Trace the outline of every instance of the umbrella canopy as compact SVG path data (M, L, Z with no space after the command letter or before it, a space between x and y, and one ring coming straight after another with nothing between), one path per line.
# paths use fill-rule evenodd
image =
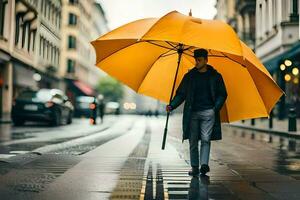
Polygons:
M268 116L271 110L284 92L278 86L269 73L252 51L247 45L240 41L237 35L229 25L221 21L215 20L206 20L184 15L176 11L173 11L160 18L150 18L138 20L120 27L106 34L91 42L95 49L97 58L96 65L101 69L125 84L138 93L153 97L167 103L169 102L177 67L179 49L183 50L181 57L175 84L175 89L177 88L183 77L188 71L195 66L195 61L193 57L193 50L199 48L204 48L208 50L208 64L212 65L218 72L222 74L226 87L228 95L227 99L220 112L221 122L232 122L237 120Z

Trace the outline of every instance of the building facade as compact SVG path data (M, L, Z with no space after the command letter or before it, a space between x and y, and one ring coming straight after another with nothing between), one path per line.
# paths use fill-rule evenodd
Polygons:
M92 94L92 87L96 86L101 75L103 75L100 70L95 67L95 54L90 42L98 37L108 31L106 18L101 6L93 0L80 1L76 0L0 0L0 117L1 121L9 121L13 99L21 92L28 89L51 88L58 88L64 90L68 89L68 80L66 83L65 78L78 81L76 88L82 91Z
M300 54L299 33L299 0L289 0L285 1L279 0L242 0L228 1L218 0L216 6L218 10L216 18L227 22L235 29L239 36L246 44L252 48L271 74L279 86L285 91L286 95L283 95L273 110L273 114L280 119L288 118L290 108L296 108L297 117L300 117L300 103L299 74Z
M97 85L101 76L101 71L95 67L95 53L93 48L89 42L93 40L108 31L104 10L103 12L101 5L92 0L81 1L73 0L63 0L62 25L62 32L64 33L62 36L61 67L59 71L60 76L66 77L67 87L66 86L67 94L74 103L76 96L83 95L95 95L94 87Z
M256 0L236 0L235 7L235 9L237 13L236 20L237 28L237 32L240 38L251 48L255 51L255 37L256 29L255 31L256 23L256 17L255 13L256 11Z
M297 116L300 117L299 96L299 75L297 71L299 70L299 51L297 55L297 43L299 40L299 0L290 0L286 1L276 0L257 0L256 9L256 15L259 20L256 20L256 54L262 61L272 75L274 79L285 92L286 96L283 95L277 104L274 110L274 114L280 119L288 117L289 109L293 107L296 108Z
M1 105L0 112L1 118L9 119L13 99L23 90L30 89L37 89L41 87L54 87L58 79L56 72L59 66L60 30L61 0L1 0L0 3L0 101Z
M14 30L13 24L9 23L14 19L14 15L13 8L15 7L15 3L12 1L4 0L0 0L0 120L8 120L12 101L12 74L13 68L11 60L11 54L13 46L13 35L9 34Z
M240 39L244 41L248 46L254 50L255 50L255 17L256 1L254 0L217 0L216 4L217 14L216 13L215 19L221 20L227 23L232 26L232 27L238 35Z

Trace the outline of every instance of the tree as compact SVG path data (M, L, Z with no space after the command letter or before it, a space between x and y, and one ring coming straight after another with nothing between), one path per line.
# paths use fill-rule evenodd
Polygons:
M104 97L105 101L112 101L119 102L123 97L123 88L119 81L109 76L107 76L102 78L101 78L97 87L98 92L101 93Z

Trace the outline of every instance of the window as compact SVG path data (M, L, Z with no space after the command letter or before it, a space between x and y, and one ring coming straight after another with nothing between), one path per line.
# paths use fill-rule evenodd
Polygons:
M53 60L53 47L51 43L50 45L50 62L54 61Z
M43 58L45 58L47 49L45 48L47 48L46 41L47 40L43 39Z
M53 50L54 54L53 52L54 56L53 54L53 61L51 61L55 64L56 64L57 54L57 50L55 46Z
M67 66L67 73L74 73L75 71L75 61L74 60L68 59Z
M27 43L27 49L28 53L30 50L31 38L32 36L30 28L30 24L29 22L28 27L27 34L28 32L27 39L28 42Z
M59 65L60 61L60 49L58 49L57 60L57 65Z
M47 17L47 2L44 2L43 8L44 12L43 13L44 17Z
M47 2L47 5L48 9L47 7L48 11L48 17L47 15L48 20L50 20L51 12L51 3L49 2Z
M32 51L36 50L35 49L35 44L36 34L36 30L32 31L33 42L32 45Z
M22 26L21 24L22 28L22 48L24 48L26 37L26 32L28 29L28 22L24 22Z
M78 0L69 0L69 3L72 4L77 4L78 2Z
M5 22L4 17L5 19L5 9L6 11L5 7L6 9L7 0L0 0L0 36L3 36L4 32L4 28Z
M299 21L298 5L298 0L292 0L291 4L292 8L290 16L290 21L297 22Z
M39 55L42 56L42 45L43 39L40 35L39 46Z
M263 17L262 9L262 5L260 2L259 7L259 18L262 19L262 20L258 20L259 25L260 35L261 37L263 35L263 19L264 21L265 19Z
M273 24L273 28L277 23L277 1L276 0L272 0L272 12Z
M44 0L41 0L41 4L39 5L41 5L40 9L43 14L44 10Z
M46 59L49 60L50 52L50 44L47 40L46 45Z
M268 34L270 21L271 20L269 14L269 5L268 0L265 0L264 12L265 14L265 28L266 34Z
M21 21L22 19L20 14L17 14L16 16L16 20L15 29L16 27L15 32L16 30L15 35L15 44L16 46L19 42L19 38L21 25L22 22Z
M69 13L69 25L76 25L77 23L77 16L75 14L71 13Z
M76 38L73 36L68 36L68 48L71 49L75 49L76 47Z

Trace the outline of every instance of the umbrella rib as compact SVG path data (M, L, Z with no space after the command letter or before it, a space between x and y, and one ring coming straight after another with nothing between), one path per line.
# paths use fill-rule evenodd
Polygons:
M239 62L234 60L231 58L227 56L222 52L221 52L224 56L225 57L243 66L243 67L248 68L246 66L241 63L239 63Z
M123 47L113 52L107 56L102 59L100 60L102 61L97 62L96 66L99 62L101 62L107 58L122 50L127 48L133 45L143 42L144 41L138 41L135 43L133 43L129 45Z
M194 57L192 55L188 54L185 52L182 53L191 57Z
M192 47L190 47L187 49L190 53L195 53L189 49L190 48Z
M193 46L189 46L191 47L185 48L183 53L186 55L193 57L194 57L194 56L187 53L184 51L187 51L191 53L194 53L189 49L193 48Z
M224 56L214 55L212 54L207 56L212 57L223 57L227 58L232 61L237 63L246 68L247 68L244 64L240 63L237 61L227 56L222 52L219 52ZM209 49L210 54L211 52L211 50Z
M164 53L160 55L163 56L173 50L169 50Z
M248 68L246 66L242 64L237 61L236 61L233 59L227 56L222 52L221 52L223 56L218 55L214 55L212 54L207 56L210 57L219 57L226 58L241 65L246 68ZM184 54L192 57L194 56L188 54L185 52L183 52ZM186 49L189 51L191 50ZM210 49L209 52L211 52Z
M171 49L166 52L157 57L157 59L153 62L149 68L149 69L142 80L143 80L140 85L137 91L139 91L140 87L148 74L150 71L153 65L162 57L168 56L163 54L165 54L173 50L174 49ZM174 55L172 54L178 53L176 48L176 52L173 53L168 55L169 56L170 55Z
M177 52L172 52L174 53L167 54L165 53L160 56L160 57L164 57L172 55L177 54Z
M168 41L165 42L168 44L172 47L178 49L176 48L180 45L179 44L175 45Z
M148 40L145 41L147 42L154 45L164 48L171 50L177 51L176 47L174 50L174 48L170 48L165 46L154 43L152 41Z

